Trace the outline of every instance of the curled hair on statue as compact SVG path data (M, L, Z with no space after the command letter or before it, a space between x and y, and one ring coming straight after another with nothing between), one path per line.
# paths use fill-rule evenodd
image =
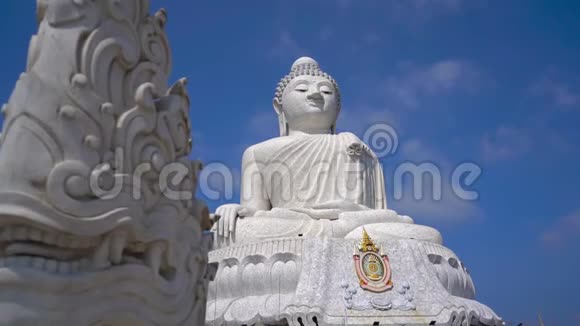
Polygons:
M327 73L321 70L319 64L313 59L309 57L301 57L294 62L289 73L280 80L275 91L274 101L282 105L282 97L286 88L294 78L305 75L314 76L320 76L325 78L332 84L336 91L338 109L340 112L341 106L341 101L339 87L335 80ZM277 111L280 128L280 136L287 136L289 131L286 119L282 112ZM330 134L336 134L336 127L333 123L330 130Z

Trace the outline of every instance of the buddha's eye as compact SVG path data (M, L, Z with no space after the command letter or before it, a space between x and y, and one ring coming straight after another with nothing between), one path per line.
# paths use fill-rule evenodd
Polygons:
M302 92L306 92L308 90L308 86L304 84L300 84L295 87L296 92L297 91Z
M324 94L329 95L333 94L333 93L329 86L325 85L324 85L320 87L320 92L322 92Z

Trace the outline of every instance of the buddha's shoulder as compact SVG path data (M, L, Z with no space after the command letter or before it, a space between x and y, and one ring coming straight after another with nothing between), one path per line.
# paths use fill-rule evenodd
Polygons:
M293 143L304 141L318 140L326 142L324 138L329 137L333 138L342 143L348 144L356 142L363 142L355 134L348 132L343 132L335 135L323 135L301 136L294 137L290 136L272 138L262 142L253 145L247 148L244 153L245 157L257 159L265 159L284 148Z
M290 137L275 137L259 143L250 146L246 149L244 153L244 157L250 157L256 159L262 159L268 157L273 153L284 147L292 142L294 140Z
M357 142L361 142L360 138L354 134L350 132L342 132L337 135L338 136L345 139L349 141Z
M363 149L369 156L371 158L374 160L378 159L373 151L368 144L367 144L356 135L352 133L348 132L344 132L339 134L340 138L341 136L343 141L349 144L357 143L361 145Z

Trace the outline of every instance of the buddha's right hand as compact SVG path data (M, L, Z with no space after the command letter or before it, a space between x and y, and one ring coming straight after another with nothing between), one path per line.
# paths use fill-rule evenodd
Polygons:
M226 204L218 207L216 211L216 215L220 216L219 220L215 224L215 231L219 239L220 238L229 239L231 235L235 233L236 220L239 216L239 212L243 209L243 206L238 204Z

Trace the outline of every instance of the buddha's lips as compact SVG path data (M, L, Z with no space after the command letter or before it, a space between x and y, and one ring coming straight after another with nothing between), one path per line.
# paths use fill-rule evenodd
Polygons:
M324 101L322 100L318 100L310 99L306 102L311 106L313 106L321 108L324 106Z
M99 237L82 237L55 231L48 231L25 225L8 225L0 228L0 268L27 268L55 274L64 274L102 271L116 265L137 264L147 266L154 271L156 275L166 276L170 269L162 260L166 250L165 246L158 241L150 244L136 243L129 243L126 232L117 230Z

